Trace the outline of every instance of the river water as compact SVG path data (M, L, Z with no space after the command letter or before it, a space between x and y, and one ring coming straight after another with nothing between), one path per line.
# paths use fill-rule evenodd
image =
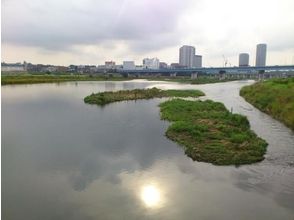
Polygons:
M254 81L242 81L201 85L190 85L163 82L130 81L126 82L72 82L57 84L2 86L2 219L28 219L32 220L47 219L87 219L193 219L206 220L219 219L223 220L274 219L294 220L294 133L282 124L256 109L241 98L238 94L241 87ZM193 161L185 155L181 147L164 136L169 123L160 119L158 104L164 100L158 99L121 102L111 104L101 107L85 104L82 99L93 92L140 88L149 88L155 86L162 89L200 89L206 93L206 98L223 102L228 109L247 116L254 131L269 143L265 160L257 164L240 166L216 166L206 163Z

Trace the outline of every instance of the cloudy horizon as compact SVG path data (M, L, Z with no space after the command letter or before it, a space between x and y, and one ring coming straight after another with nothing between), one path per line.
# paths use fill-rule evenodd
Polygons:
M255 65L255 57L256 43L266 43L268 47L267 58L267 65L287 65L294 64L294 17L293 13L294 1L290 0L261 0L257 1L253 0L241 1L237 0L181 0L121 0L96 1L92 0L2 0L2 35L1 61L9 62L21 62L25 60L28 62L59 65L80 64L102 64L106 61L112 60L119 64L126 60L134 60L138 66L142 63L142 59L146 57L158 57L161 61L169 63L178 62L179 48L183 45L190 45L195 46L197 54L203 55L203 66L222 66L224 55L232 66L238 65L238 54L245 52L250 54L249 65Z

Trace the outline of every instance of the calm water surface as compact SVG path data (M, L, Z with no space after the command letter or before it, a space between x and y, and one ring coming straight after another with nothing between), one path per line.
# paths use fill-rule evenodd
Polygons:
M265 219L294 219L294 133L283 125L245 102L238 94L241 87L253 82L246 81L201 85L187 85L174 83L132 81L128 82L75 82L56 84L2 86L2 219L19 219L42 220L62 219L66 220L89 219L193 219L207 220L214 219L232 220ZM167 139L164 135L169 123L160 119L158 104L164 100L157 99L115 103L102 107L88 105L83 102L83 98L92 92L153 87L165 89L200 89L206 93L206 98L223 102L227 108L247 116L254 131L269 143L266 159L260 163L238 167L232 166L216 166L206 163L191 161L177 144Z

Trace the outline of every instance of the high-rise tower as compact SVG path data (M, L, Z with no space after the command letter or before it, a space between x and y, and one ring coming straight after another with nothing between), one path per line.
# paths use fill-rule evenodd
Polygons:
M266 64L266 57L267 45L265 44L258 44L256 48L256 66L265 66Z
M239 65L240 67L245 66L249 66L249 54L247 53L240 53L239 56Z
M189 46L185 45L181 47L179 51L179 64L182 66L189 67L189 68L193 67L194 62L195 58L195 47L191 46Z

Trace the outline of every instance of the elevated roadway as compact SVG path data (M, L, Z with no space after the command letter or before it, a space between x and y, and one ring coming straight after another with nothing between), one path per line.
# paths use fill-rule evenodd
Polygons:
M257 67L253 66L245 67L213 67L191 68L185 68L171 69L173 68L167 69L143 69L129 70L125 70L123 69L117 71L121 73L136 74L174 74L189 75L197 73L198 74L222 74L226 73L231 74L256 74L266 72L294 72L294 65L274 65L276 66L271 66Z

